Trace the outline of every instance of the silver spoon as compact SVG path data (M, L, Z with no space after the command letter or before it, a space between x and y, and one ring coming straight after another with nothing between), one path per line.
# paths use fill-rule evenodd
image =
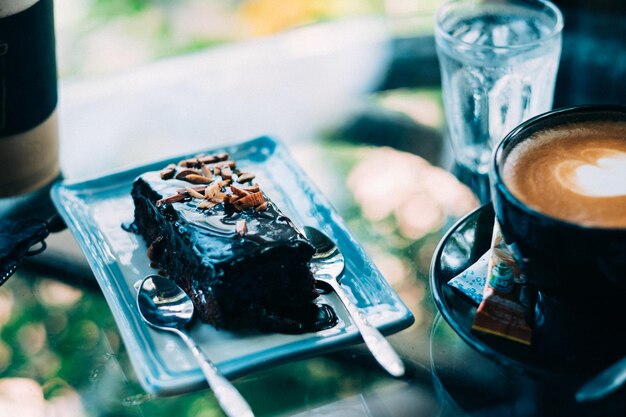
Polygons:
M577 391L576 396L577 401L581 403L597 401L601 400L615 392L626 383L626 357L625 357L609 367L605 370L591 379L586 383Z
M345 260L337 245L322 232L312 227L305 226L303 232L316 251L311 261L311 265L316 279L330 285L342 302L363 338L366 345L379 364L391 375L397 377L404 375L405 369L403 362L394 349L377 328L373 327L368 321L367 316L356 307L345 293L338 280L345 267Z
M193 303L186 293L173 281L157 275L150 275L143 279L138 291L137 302L140 314L146 323L159 330L172 332L180 336L189 348L198 362L207 381L223 411L230 417L253 417L253 413L246 401L237 390L219 371L187 333L185 328L192 318L194 313Z

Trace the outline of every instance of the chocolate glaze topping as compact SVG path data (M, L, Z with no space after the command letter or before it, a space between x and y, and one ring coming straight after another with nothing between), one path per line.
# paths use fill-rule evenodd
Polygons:
M337 316L328 305L312 303L318 294L307 263L315 250L287 217L253 184L254 174L239 172L234 161L227 160L228 168L219 165L228 155L209 156L211 164L192 159L183 161L177 166L171 165L160 172L148 172L138 178L133 187L133 197L135 201L135 222L125 229L141 233L149 247L149 255L155 266L163 268L191 297L202 320L220 327L246 327L249 321L262 330L296 333L321 330L337 324Z
M237 255L242 253L251 254L264 251L276 245L287 245L305 248L310 246L308 242L295 228L290 219L280 212L272 202L268 202L267 210L257 211L250 209L238 212L229 204L221 203L207 209L199 209L197 201L187 197L184 201L163 205L158 208L164 215L175 221L180 231L190 236L194 249L201 253L203 258L209 263L218 263L236 260ZM146 182L152 189L163 197L175 195L178 190L189 187L189 183L178 179L162 180L157 172L151 172L141 175L140 180ZM247 230L244 236L238 237L236 231L236 223L240 220L246 220Z

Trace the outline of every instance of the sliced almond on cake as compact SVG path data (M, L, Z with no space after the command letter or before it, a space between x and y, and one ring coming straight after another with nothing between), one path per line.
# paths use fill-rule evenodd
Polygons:
M240 172L238 175L237 180L238 183L244 183L253 180L256 176L253 174L244 172Z
M230 189L233 193L239 197L244 197L251 194L251 192L241 187L231 184L230 187Z
M184 180L191 183L196 184L209 184L211 181L211 179L206 177L205 176L194 173L195 174L190 174L185 177Z
M205 195L204 194L199 192L192 188L186 188L185 191L192 197L198 199L205 199Z
M166 204L171 204L175 202L179 202L184 200L189 197L184 193L179 193L172 196L160 199L161 200L156 201L155 206L159 207Z
M242 236L243 236L246 234L247 230L247 224L245 219L241 219L243 220L238 220L236 223L236 231L237 235Z
M176 165L174 164L169 164L167 167L160 171L160 175L161 179L166 180L173 178L175 173L176 173Z
M241 198L233 203L233 204L238 211L245 210L260 205L265 202L262 192L256 192Z

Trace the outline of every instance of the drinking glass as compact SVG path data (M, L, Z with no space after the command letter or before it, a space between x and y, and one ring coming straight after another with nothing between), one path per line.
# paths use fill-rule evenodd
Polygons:
M443 101L450 141L457 165L474 174L486 176L493 147L511 130L526 119L551 109L556 75L561 51L562 14L556 6L545 0L459 0L446 2L436 13L435 37L442 78Z

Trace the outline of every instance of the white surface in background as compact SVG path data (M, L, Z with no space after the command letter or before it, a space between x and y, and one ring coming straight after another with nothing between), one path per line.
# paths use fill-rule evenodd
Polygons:
M275 36L209 50L205 52L159 61L112 77L84 80L63 80L60 89L61 164L66 178L84 178L219 144L236 142L262 135L275 136L287 144L313 139L320 129L333 125L350 113L359 98L374 87L384 73L388 58L388 33L382 19L363 18L304 27Z

